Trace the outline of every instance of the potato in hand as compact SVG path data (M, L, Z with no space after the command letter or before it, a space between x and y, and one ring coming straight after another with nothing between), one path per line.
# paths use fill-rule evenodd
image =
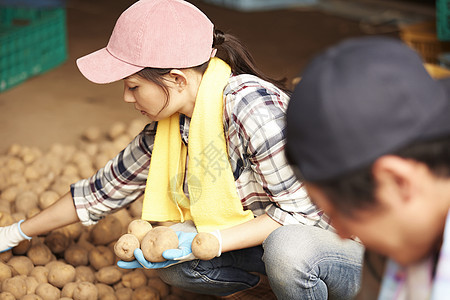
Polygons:
M219 252L220 246L219 240L214 235L210 233L202 232L197 234L194 238L192 242L192 254L199 259L204 260L208 260L212 259L217 256Z

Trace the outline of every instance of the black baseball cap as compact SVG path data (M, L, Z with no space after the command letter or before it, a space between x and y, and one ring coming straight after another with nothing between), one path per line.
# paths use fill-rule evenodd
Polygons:
M328 49L314 58L302 74L302 78L293 93L287 109L287 137L286 152L289 160L300 172L304 180L313 182L332 179L358 169L368 166L380 156L393 152L416 141L423 141L443 136L450 136L450 79L434 80L424 68L422 59L415 51L399 40L393 38L372 36L348 39Z

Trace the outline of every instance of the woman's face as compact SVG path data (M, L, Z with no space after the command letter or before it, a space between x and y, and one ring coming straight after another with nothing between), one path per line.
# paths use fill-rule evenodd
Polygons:
M169 94L167 95L163 89L156 84L137 75L133 75L124 79L124 101L128 103L134 103L134 108L146 116L152 121L158 121L169 117L177 112L184 112L184 106L190 101L184 100L185 95L179 92L179 84L169 75L164 76L165 82L167 86Z

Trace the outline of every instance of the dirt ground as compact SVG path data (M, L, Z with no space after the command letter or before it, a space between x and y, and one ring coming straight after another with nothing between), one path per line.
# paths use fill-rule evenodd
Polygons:
M25 146L36 146L44 150L54 143L70 144L89 126L97 126L104 131L115 121L128 122L136 118L143 118L133 108L122 101L122 82L99 85L90 82L81 75L74 62L77 58L105 46L116 20L122 11L135 1L129 0L99 0L95 1L81 0L69 0L67 7L68 49L69 57L65 63L46 73L27 80L26 82L0 94L0 153L5 152L11 144L16 143ZM261 69L271 76L279 78L286 77L289 81L298 74L312 55L343 38L364 35L359 26L358 22L322 13L310 8L252 12L242 12L209 4L202 1L194 0L195 4L208 15L218 29L235 34L247 45Z

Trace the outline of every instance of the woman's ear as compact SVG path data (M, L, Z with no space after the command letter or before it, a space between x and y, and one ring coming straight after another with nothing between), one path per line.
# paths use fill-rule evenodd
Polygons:
M387 201L392 204L396 203L399 204L403 204L412 200L416 192L416 188L415 184L416 182L414 169L416 164L413 161L392 155L386 155L377 159L374 163L372 169L372 173L374 178L376 191L375 194L378 200L382 202Z
M181 91L187 86L188 80L188 79L185 73L182 71L178 69L172 69L168 74L179 91Z

